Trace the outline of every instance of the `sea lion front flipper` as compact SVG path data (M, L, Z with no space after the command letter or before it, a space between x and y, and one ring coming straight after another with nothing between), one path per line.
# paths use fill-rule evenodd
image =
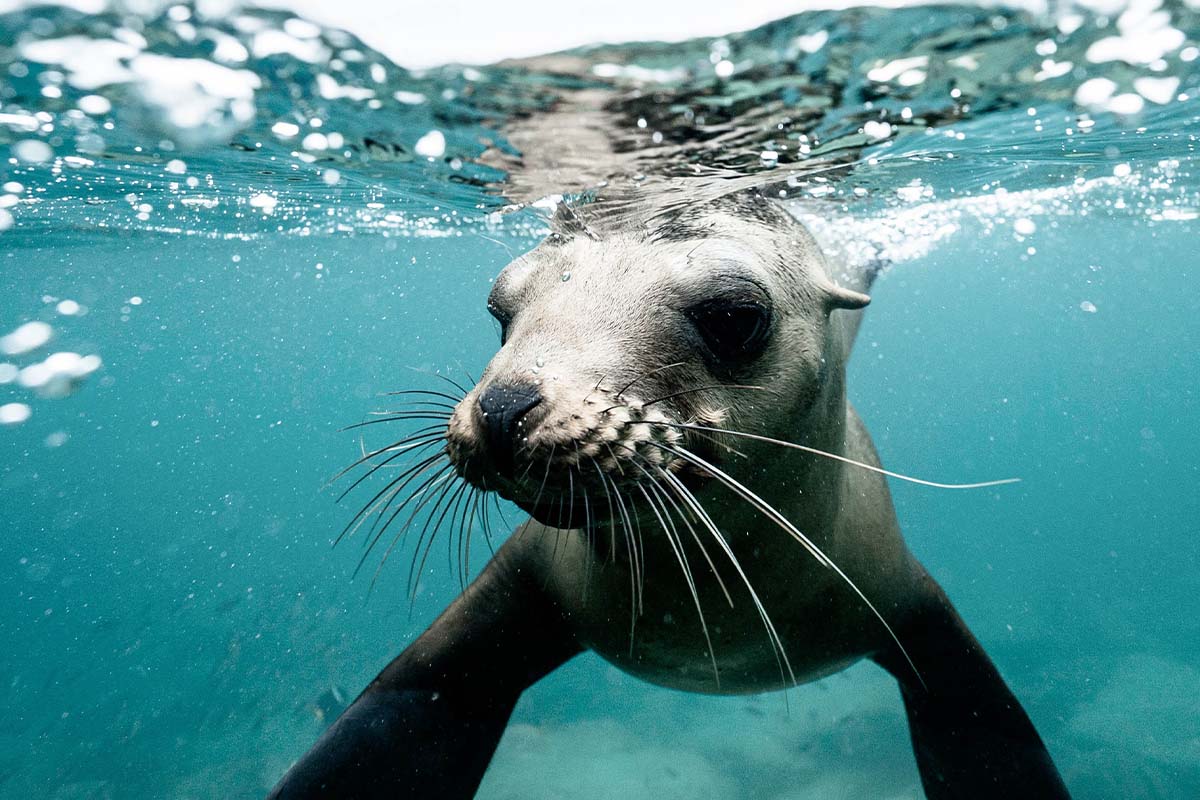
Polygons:
M511 556L516 547L505 546L479 576L410 647L394 659L282 779L269 796L283 800L319 798L363 800L367 798L430 797L461 800L473 797L521 691L582 650L530 571L517 568Z
M897 635L922 677L918 680L907 660L892 653L874 658L899 680L907 714L913 746L926 796L931 800L1010 800L1014 798L1037 798L1041 800L1067 800L1070 796L1041 738L1025 712L977 640L973 636L937 584L927 576L926 599L895 627Z

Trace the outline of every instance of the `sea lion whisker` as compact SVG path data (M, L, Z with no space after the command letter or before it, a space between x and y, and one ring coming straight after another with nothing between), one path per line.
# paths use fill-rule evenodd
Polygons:
M441 422L424 426L408 433L399 439L393 442L392 446L398 446L416 439L425 437L428 434L436 434L443 439L448 429L446 422Z
M643 464L647 464L660 470L662 468L652 463L633 448L622 443L617 444L630 452L633 462L648 479L648 485L652 488L661 493L662 498L669 500L684 523L688 528L692 536L702 553L710 569L730 607L734 606L732 597L702 541L691 524L684 515L682 510L670 495L662 490L653 474L648 471Z
M456 571L460 581L460 591L465 590L466 580L464 569L464 548L466 544L466 517L475 494L475 488L468 483L464 482L465 491L461 500L455 507L450 520L450 532L447 537L447 568L452 571ZM454 560L457 555L457 570Z
M335 503L339 503L352 491L363 482L369 478L379 469L389 464L396 459L413 454L406 450L401 450L374 465L362 475L356 479L336 498ZM441 436L425 442L417 443L416 451L435 445L441 440ZM430 460L440 457L443 453L439 453L432 456L425 457Z
M405 401L403 405L416 407L411 408L389 409L374 410L367 412L368 416L378 417L423 414L435 414L447 418L451 418L454 406L438 401L437 406L428 408L436 401Z
M698 392L719 389L756 390L773 393L773 390L766 387L755 385L729 384L710 384L681 390L646 401L641 403L640 407L644 409L659 402L685 395Z
M449 480L445 481L437 491L436 499L429 511L414 549L406 585L406 592L411 603L415 603L418 582L414 579L424 572L424 568L435 541L437 533L454 504L462 495L467 485L463 482L459 482L456 488L456 476L451 475ZM380 560L372 580L373 586L393 550L421 509L419 504L397 532ZM416 565L420 553L420 566ZM422 553L422 542L426 545Z
M410 407L404 410L419 410L442 409L452 412L457 408L457 403L453 403L439 400L429 400L416 399L400 401L400 405ZM381 411L371 412L371 414L379 414L396 413L398 412Z
M683 448L666 446L651 442L650 444L706 470L721 482L740 495L766 516L790 534L823 566L831 566L832 562L824 554L809 538L797 529L779 512L771 505L723 471L698 456Z
M588 590L594 566L594 545L595 533L592 527L593 522L588 502L586 486L582 486L582 499L584 507L584 521L581 529L585 538L584 575L582 601L586 606L588 594ZM581 466L580 473L581 482L583 479L583 471Z
M735 606L731 595L700 537L682 509L673 497L660 486L658 480L653 480L648 484L659 493L662 500L669 502L699 548L727 602L731 609Z
M457 542L458 570L460 581L460 590L465 590L468 581L469 571L470 543L470 536L474 526L475 516L478 506L480 492L474 487L468 485L468 490L464 502L461 519L457 519Z
M596 383L584 398L581 402L581 404L586 404L592 394L599 390L600 386L607 377L608 373L604 373L597 381Z
M436 397L455 403L460 402L465 395L460 395L456 396L448 393L429 390L415 389L409 389L380 393L380 396L395 396L420 395Z
M556 524L553 529L554 531L554 544L551 559L552 562L557 560L558 552L564 530ZM562 520L563 495L560 491L557 498L558 502L558 513L557 520Z
M372 590L383 568L400 539L408 530L413 521L430 500L434 500L422 530L422 538L418 540L410 568L407 586L410 602L415 601L415 591L412 591L413 583L413 569L426 530L441 506L443 501L454 488L454 474L450 472L441 475L429 486L417 492L423 496L393 537L380 560L373 574L370 586ZM377 542L403 508L403 504L394 511L388 524L381 529L375 540ZM359 569L368 555L368 551L360 562ZM428 556L428 547L425 552Z
M633 537L639 565L639 603L638 610L639 614L644 614L644 604L646 573L646 564L644 542L640 521L640 515L636 513L633 497L629 501L629 506L634 511L630 514L633 524Z
M537 506L545 487L553 460L553 455L557 444L552 444L550 452L547 457L545 473L542 480L532 505Z
M514 526L507 519L500 504L498 494L492 493L492 498L493 504L505 527L511 530ZM491 538L485 527L485 533L488 537L489 547L491 547Z
M440 435L432 435L426 439L406 444L400 447L390 446L383 453L394 452L383 460L373 464L348 487L341 492L335 500L335 503L340 503L350 492L380 469L391 466L392 462L399 458L413 456L428 448L436 445L444 441L444 437ZM344 475L351 469L364 463L366 459L362 459L344 470L325 486L330 486L334 480ZM412 463L407 461L400 466L404 466Z
M491 522L488 510L488 505L489 497L490 492L486 490L479 491L480 501L478 513L480 524L480 528L483 532L485 541L492 555L494 555L494 548L491 541Z
M429 491L439 483L453 476L452 466L447 465L431 475L415 488L390 514L384 522L384 516L402 489L397 489L388 499L369 529L362 559L353 574L356 575L367 557L396 518L413 500L420 499L414 510L414 514L425 504L430 496ZM404 523L405 527L411 522L412 516Z
M720 690L720 677L712 641L692 572L682 543L672 522L669 530L667 523L650 493L640 482L637 486L662 528L664 535L680 566L695 606L711 660L715 687Z
M720 469L698 456L682 448L668 448L677 455L704 469L748 501L802 544L818 561L834 571L844 582L866 605L883 626L900 651L921 684L925 685L920 672L889 623L849 576L808 537L800 531L785 517L772 506L749 489Z
M443 438L441 435L429 435L420 441L408 442L403 443L395 442L370 452L364 453L363 456L341 470L326 481L321 487L322 491L328 489L339 479L355 468L378 456L391 452L396 452L401 455L412 450L430 446Z
M358 423L339 429L339 432L343 432L373 425L396 421L417 420L436 420L445 423L450 417L449 415L435 414L419 412L406 412L402 415L395 415L366 421Z
M626 391L639 381L647 377L672 368L684 365L687 362L681 361L663 365L640 374L617 391L614 397L620 399Z
M956 490L985 488L1021 482L1022 478L1008 478L972 483L942 483L914 477L885 469L837 454L811 447L750 433L719 428L682 423L660 422L650 422L652 424L725 434L751 439L794 449L835 460L870 471L890 477L916 484L935 488Z
M457 572L460 580L460 590L465 590L466 582L463 570L464 521L459 521L459 516L465 505L469 511L470 494L474 491L468 482L462 481L461 486L456 495L447 506L449 512L449 532L447 536L447 569L455 572L454 555L458 556ZM433 542L441 525L441 520L434 529L427 551L432 548Z
M585 514L584 528L587 541L587 553L585 563L585 575L583 601L586 605L587 599L587 593L594 567L595 557L594 546L597 533L595 529L593 513L590 507L589 494L585 485L582 498L584 504Z
M387 508L383 509L368 532L369 541L351 577L357 576L365 562L388 529L403 510L415 499L420 498L413 510L414 515L436 495L429 491L454 476L452 467L447 465L426 479L388 515L387 519L380 527L379 524ZM401 527L401 534L413 518L411 515ZM397 492L388 500L388 506L398 494ZM389 546L389 552L395 544L394 540Z
M574 467L571 465L567 465L568 489L567 496L569 501L567 519L574 520L574 479L573 475Z
M636 630L636 622L641 612L641 600L639 589L641 583L639 566L635 548L632 541L632 527L626 507L618 485L601 472L602 479L610 481L613 495L618 511L630 566L631 611L629 656L633 656Z
M615 560L616 544L616 529L613 503L611 494L608 488L607 479L605 474L599 464L594 458L589 457L601 480L601 485L605 492L608 509L608 515L610 535L610 543L608 551L610 563Z
M458 389L464 398L470 391L449 377L438 372L433 372L409 366L408 365L407 369L417 373L434 377L446 382Z
M621 477L625 475L624 468L620 460L616 456L609 441L603 443L614 463Z
M746 588L766 630L780 671L780 678L786 682L790 679L791 686L797 685L798 681L792 668L782 641L762 602L732 549L720 531L694 495L679 478L663 468L656 466L657 470L679 497L693 512L709 531L734 568Z
M342 539L354 534L369 517L377 512L381 515L400 492L414 479L435 466L440 458L446 454L442 451L426 458L389 482L369 501L361 507L335 540L335 547ZM386 502L381 499L388 495Z

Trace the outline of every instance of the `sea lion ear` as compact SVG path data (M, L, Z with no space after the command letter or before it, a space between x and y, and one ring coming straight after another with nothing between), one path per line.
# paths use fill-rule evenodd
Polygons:
M859 310L866 307L872 300L868 295L830 283L825 287L829 309Z

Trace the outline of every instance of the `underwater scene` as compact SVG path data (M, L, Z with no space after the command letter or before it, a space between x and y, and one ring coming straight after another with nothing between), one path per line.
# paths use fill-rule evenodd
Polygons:
M366 473L397 437L429 426L419 413L396 412L398 391L464 393L501 344L486 302L499 270L550 234L555 215L629 212L617 197L649 197L673 209L744 191L788 208L829 254L881 268L848 368L847 391L888 469L942 483L1013 481L960 492L893 479L890 485L904 539L956 605L1035 723L1075 799L1200 798L1200 291L1200 22L1197 0L1090 0L1034 10L964 4L804 11L752 30L680 42L599 45L485 65L404 69L345 31L232 0L44 3L0 1L0 717L0 796L64 799L263 797L382 668L428 627L527 514L495 496L475 504L424 503L389 526L370 519L400 460ZM924 798L897 682L869 661L785 692L717 697L654 687L585 652L522 694L477 795L485 800Z

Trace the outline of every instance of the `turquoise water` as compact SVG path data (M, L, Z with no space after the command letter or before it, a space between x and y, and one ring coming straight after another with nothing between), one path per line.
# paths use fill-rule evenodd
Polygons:
M540 209L513 205L594 185L594 173L536 176L521 120L536 120L582 88L605 92L614 128L611 181L677 178L692 163L709 179L747 178L782 191L831 247L893 261L877 285L850 370L850 392L888 467L945 481L1020 476L1022 483L969 494L893 485L906 540L952 597L1038 725L1076 798L1200 797L1200 552L1198 523L1200 297L1194 290L1200 192L1195 160L1200 118L1196 10L1168 3L1167 19L1062 13L1054 20L966 9L818 12L727 39L583 50L571 62L406 73L341 33L308 28L279 12L208 17L183 5L146 19L37 7L0 15L0 143L12 157L0 166L0 336L36 320L50 325L51 340L21 353L39 329L5 340L0 380L0 641L0 793L7 797L260 797L338 712L458 592L457 564L437 547L408 599L408 555L358 574L359 543L330 545L358 507L324 482L361 453L351 425L388 404L379 393L478 374L498 342L483 303L494 273L546 231ZM584 655L524 696L479 795L484 798L920 798L899 695L891 679L869 664L781 696L712 699L650 688ZM225 65L199 90L170 80L173 61L135 65L140 52ZM1111 36L1129 40L1145 62L1103 61L1091 47ZM86 85L106 56L83 41L124 44L110 83ZM852 166L780 184L771 176L811 160ZM970 55L975 84L942 64ZM1073 64L1062 76L1035 78L1048 60ZM483 139L526 161L498 161ZM925 73L909 86L895 84L910 69ZM886 64L921 55L890 77Z

